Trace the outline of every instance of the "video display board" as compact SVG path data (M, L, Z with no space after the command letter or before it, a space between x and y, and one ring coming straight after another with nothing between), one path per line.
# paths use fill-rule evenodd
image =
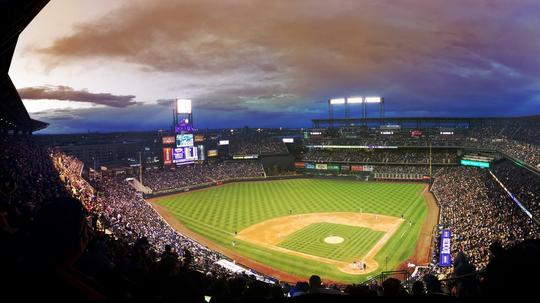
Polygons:
M488 162L475 161L471 160L466 160L462 159L461 161L461 165L466 166L471 166L484 168L488 168L490 167L490 163Z
M193 134L177 134L176 137L176 147L189 147L194 145L194 141Z
M175 164L184 164L193 163L193 161L198 160L198 158L197 147L192 146L188 146L186 147L182 147L174 148L172 151L172 162Z

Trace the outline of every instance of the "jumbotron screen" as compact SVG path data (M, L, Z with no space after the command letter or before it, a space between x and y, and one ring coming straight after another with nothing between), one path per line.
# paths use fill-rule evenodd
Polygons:
M182 147L174 148L172 154L172 162L175 164L185 164L192 163L198 159L197 147L191 146L187 147Z
M194 141L193 134L177 134L176 137L176 146L179 147L187 147L192 146L194 145Z

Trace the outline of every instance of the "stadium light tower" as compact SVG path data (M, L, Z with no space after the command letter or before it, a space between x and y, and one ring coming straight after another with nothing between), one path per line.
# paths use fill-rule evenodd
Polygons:
M377 96L364 97L358 96L351 96L353 97L341 98L333 98L328 100L329 116L329 127L332 128L334 127L334 106L339 105L344 105L345 111L345 119L348 126L350 122L350 104L362 104L362 119L365 125L367 125L367 116L368 118L367 108L368 104L379 104L379 108L380 112L379 115L382 124L384 117L384 98Z
M360 104L362 107L362 111L363 113L364 103L364 98L359 96L354 96L356 97L349 97L347 98L346 111L346 119L349 120L350 118L350 107L351 105ZM350 121L347 121L347 125L351 125Z
M336 105L345 105L346 103L346 99L344 98L334 98L328 100L329 112L330 128L333 128L333 106Z

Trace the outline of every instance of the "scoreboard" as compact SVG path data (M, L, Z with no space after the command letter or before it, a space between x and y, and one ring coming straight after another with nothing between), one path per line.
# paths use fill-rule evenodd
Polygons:
M197 147L193 146L184 146L186 147L181 147L173 148L172 155L172 163L175 164L187 164L192 163L197 160L198 160L198 156Z

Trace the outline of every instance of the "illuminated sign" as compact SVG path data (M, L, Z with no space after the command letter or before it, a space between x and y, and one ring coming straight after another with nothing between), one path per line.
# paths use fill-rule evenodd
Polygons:
M392 135L395 133L391 131L381 131L380 133L383 135Z
M441 131L440 134L443 135L452 135L455 133L451 131Z
M233 159L237 160L250 159L257 159L258 157L258 155L233 155Z
M471 166L484 168L488 168L490 167L490 163L488 162L474 161L470 160L466 160L462 159L461 161L461 165L467 166Z
M284 138L282 139L283 143L294 143L294 138Z
M193 146L194 144L193 134L177 134L176 137L176 147L182 147Z
M203 142L204 140L204 135L200 134L196 134L194 138L194 141L197 142Z
M198 160L197 153L197 148L192 146L190 147L184 147L174 148L172 152L172 162L175 164L186 164L191 163L195 160Z
M175 137L173 136L165 136L167 137L162 137L162 142L164 145L175 144Z
M440 251L439 266L444 267L450 267L452 262L451 261L451 231L447 229L443 229L441 234L440 247Z
M310 135L322 135L322 132L310 132Z
M191 100L187 99L178 99L176 100L177 104L177 113L180 114L191 114L192 112L192 107Z
M305 167L305 163L301 162L295 162L294 164L295 168L303 168Z
M216 150L208 150L208 157L213 157L218 156L218 151Z
M220 140L219 143L219 145L229 145L229 140Z
M163 148L163 161L164 165L171 165L173 163L172 160L172 148Z

